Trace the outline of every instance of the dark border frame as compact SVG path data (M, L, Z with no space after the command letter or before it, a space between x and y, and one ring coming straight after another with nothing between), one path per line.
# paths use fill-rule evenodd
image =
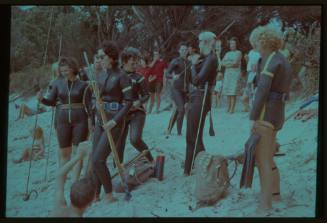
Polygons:
M326 188L326 166L324 163L326 160L325 144L326 134L324 127L326 128L326 123L324 119L325 109L324 101L326 92L324 88L326 85L326 65L325 61L326 49L326 5L326 1L320 0L316 0L294 1L290 0L284 1L280 0L276 1L264 1L266 2L252 0L248 1L236 0L225 0L213 2L206 0L185 0L173 1L155 0L151 1L147 0L140 0L136 1L126 0L113 1L95 0L25 0L21 1L17 0L1 0L0 13L1 17L0 21L2 29L1 42L4 44L0 54L1 79L4 84L1 88L1 97L3 104L1 107L1 150L0 161L1 167L0 178L1 186L0 197L2 198L0 204L0 211L1 222L24 221L38 222L51 221L57 222L60 221L68 222L75 221L75 219L27 218L5 218L6 188L7 152L8 106L9 78L10 50L10 22L11 14L10 5L92 5L96 4L125 5L137 4L162 5L183 5L187 4L208 5L298 5L322 5L321 22L321 52L320 81L320 88L318 132L318 153L320 154L317 158L317 177L316 214L317 218L223 218L140 218L136 219L126 218L91 218L79 219L79 221L107 221L114 222L118 221L127 222L135 221L142 222L154 221L165 222L228 222L317 222L327 222L326 193L324 189Z

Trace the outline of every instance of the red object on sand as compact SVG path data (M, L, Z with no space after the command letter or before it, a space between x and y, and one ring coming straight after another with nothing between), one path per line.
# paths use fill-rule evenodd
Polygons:
M155 170L155 177L158 178L159 181L162 181L163 180L164 168L165 156L163 155L159 155L159 157L158 155L156 159Z

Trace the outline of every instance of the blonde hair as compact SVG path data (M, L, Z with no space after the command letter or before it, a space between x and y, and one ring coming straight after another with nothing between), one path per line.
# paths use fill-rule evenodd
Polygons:
M276 51L282 48L283 44L283 33L278 28L271 24L268 24L268 25L256 27L251 33L249 38L250 44L251 42L252 47L257 48L255 47L258 43L262 48L271 50L272 51Z

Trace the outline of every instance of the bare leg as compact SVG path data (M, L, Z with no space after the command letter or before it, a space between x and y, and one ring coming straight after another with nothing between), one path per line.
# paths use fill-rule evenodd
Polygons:
M161 97L160 92L157 92L155 93L156 95L157 104L156 109L156 113L160 112L159 111L161 101Z
M234 113L235 109L236 101L236 96L231 96L231 111L229 112Z
M259 172L261 188L261 196L260 200L259 211L264 211L268 210L272 208L272 202L273 176L272 172L273 162L273 156L275 149L273 146L274 141L273 136L273 130L268 127L259 124L255 124L255 131L261 134L261 138L257 146L256 153L256 159Z
M154 106L155 94L154 93L150 93L150 102L148 103L150 103L148 111L148 113L151 113L152 112L153 104Z
M228 95L227 98L228 104L228 108L227 113L230 113L231 109L231 96Z
M79 160L81 161L78 161L76 165L74 166L73 171L74 175L73 173L73 182L78 181L76 180L80 180L79 179L83 165L83 159ZM73 144L72 151L72 152L74 156L77 155L78 150L78 146L74 145Z
M59 151L59 168L60 168L66 163L70 160L72 149L72 147L66 147L64 148L60 148ZM66 175L65 178L66 180Z
M244 91L244 95L243 93L241 100L243 104L244 108L243 107L243 112L248 112L250 108L249 107L249 98Z

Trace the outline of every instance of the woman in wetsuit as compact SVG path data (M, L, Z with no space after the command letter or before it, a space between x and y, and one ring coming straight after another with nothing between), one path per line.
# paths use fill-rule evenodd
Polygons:
M132 105L132 88L128 76L119 69L118 58L119 60L119 50L117 44L111 41L105 41L103 44L102 49L98 50L98 55L101 59L102 66L106 71L98 77L97 81L100 93L102 104L97 104L96 119L93 146L92 159L94 174L94 179L97 186L101 183L103 185L106 195L106 201L113 202L117 199L112 196L112 185L110 172L106 164L107 157L111 154L111 150L107 135L105 130L110 130L114 141L117 144L119 138L124 128L124 117ZM100 106L104 109L109 122L103 124L99 110Z
M120 161L123 161L124 152L128 131L130 126L130 142L137 150L141 152L148 149L148 147L142 139L142 134L145 122L146 113L145 109L143 105L149 98L149 94L145 78L141 75L135 72L140 58L140 53L138 49L132 47L128 47L122 52L121 56L121 60L123 64L123 69L126 74L130 78L132 85L132 89L133 105L129 111L126 117L126 123L120 143L118 148ZM153 163L153 157L149 151L146 156L149 161Z
M76 61L72 58L62 57L59 62L59 70L63 78L58 78L51 83L51 87L46 97L43 97L42 93L38 91L37 98L43 104L49 106L56 106L56 126L57 136L60 148L59 153L59 168L69 161L73 148L74 154L79 143L87 140L88 132L88 118L91 105L91 96L90 92L86 90L88 84L86 82L79 80L76 76L78 73L78 67ZM79 178L81 163L75 170L75 181ZM56 104L58 100L59 104Z

